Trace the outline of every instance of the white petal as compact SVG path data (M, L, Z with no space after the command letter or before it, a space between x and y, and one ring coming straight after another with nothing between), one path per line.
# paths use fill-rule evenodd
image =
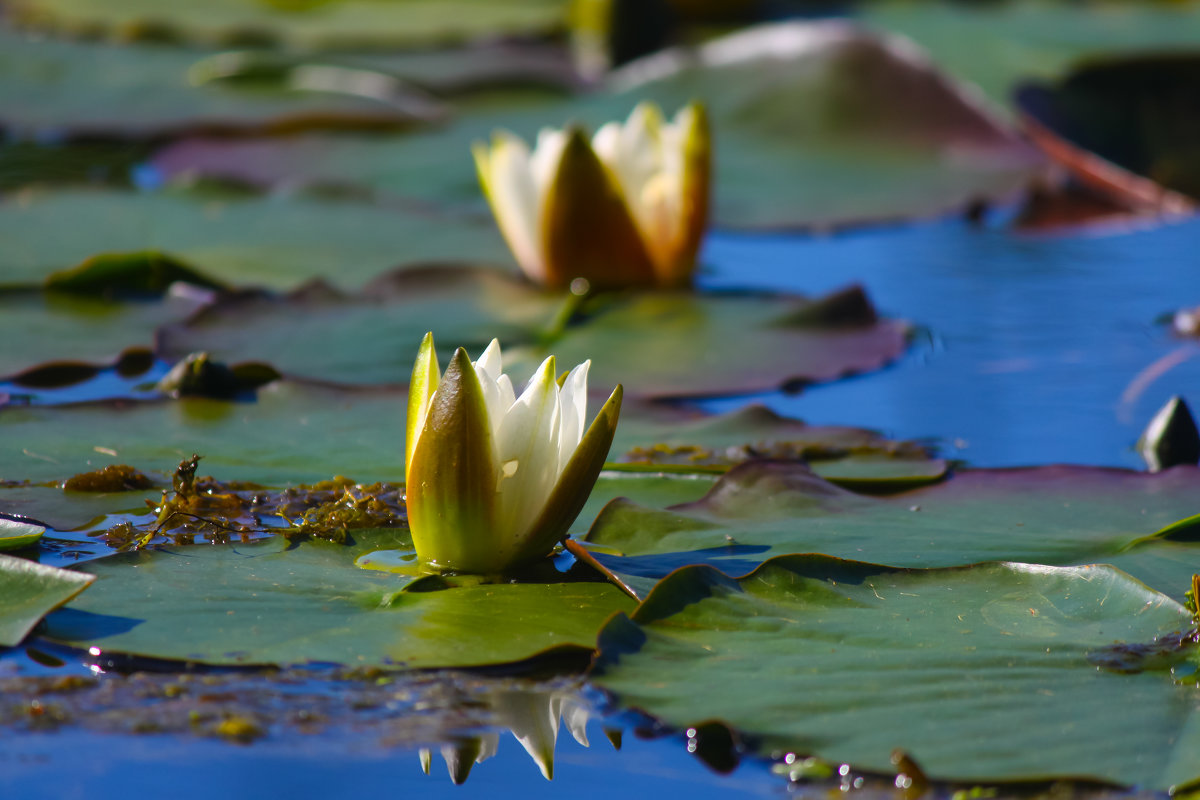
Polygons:
M538 218L540 206L539 190L533 175L528 147L521 139L504 132L497 132L488 161L489 182L493 210L500 228L521 268L534 280L542 280L545 274L544 260L538 246Z
M560 394L561 418L560 453L558 470L560 475L580 443L585 429L587 397L587 377L590 364L590 359L572 369L564 381Z
M512 403L511 381L502 373L502 357L498 341L494 338L474 365L483 393L493 436L493 443L498 436L501 424ZM504 390L507 386L507 396Z
M579 744L585 747L589 746L586 727L590 716L588 708L569 697L566 697L560 713L563 721L573 737Z
M541 511L558 477L560 426L559 394L553 371L553 359L549 358L538 370L523 393L513 404L502 424L497 438L499 474L497 481L497 533L503 540L512 541L522 538Z
M502 374L497 381L497 383L500 393L500 400L499 407L503 409L505 416L515 401L515 394L510 377Z
M619 158L620 147L621 125L616 122L609 122L600 128L593 137L592 142L593 151L611 170Z
M501 349L497 339L493 338L475 363L476 371L485 370L494 382L503 374Z
M530 161L531 181L536 188L538 199L543 202L550 183L557 172L567 140L567 133L562 130L544 128L539 133L536 147Z

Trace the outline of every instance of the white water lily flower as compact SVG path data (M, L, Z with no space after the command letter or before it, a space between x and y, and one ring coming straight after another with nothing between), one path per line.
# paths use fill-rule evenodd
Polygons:
M642 285L671 287L689 284L708 217L711 147L707 117L701 105L690 104L667 123L657 105L646 101L635 108L625 123L611 122L600 128L590 142L580 128L542 129L532 152L523 140L502 130L495 133L490 146L476 142L473 151L479 178L500 229L521 268L535 282L559 288L569 286L575 278L585 278L595 289Z
M588 361L575 367L559 382L556 378L554 357L547 358L518 397L502 368L500 346L494 339L474 364L460 347L443 375L439 372L432 334L426 335L415 363L409 393L406 453L406 484L408 519L414 545L422 562L437 569L488 575L543 558L563 537L585 503L607 456L619 415L623 387L618 385L585 433Z

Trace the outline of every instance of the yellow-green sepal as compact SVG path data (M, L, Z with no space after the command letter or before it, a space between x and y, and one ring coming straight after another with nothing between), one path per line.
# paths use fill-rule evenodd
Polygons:
M438 386L440 373L432 332L428 332L421 343L410 380L407 413L405 466L406 482L419 434L423 428L429 401Z
M406 489L408 516L414 546L421 560L432 567L482 573L496 571L494 548L490 540L494 534L496 466L492 433L483 390L466 350L459 348L442 376L427 413L410 461Z
M606 460L617 428L623 395L623 386L617 385L592 422L549 495L541 513L531 528L514 563L530 561L544 556L564 537L586 503Z
M619 186L594 151L589 140L577 126L569 130L560 160L546 193L539 226L542 238L542 250L546 255L546 284L558 288L566 288L578 276L587 279L593 288L601 289L655 284L655 272L653 264Z

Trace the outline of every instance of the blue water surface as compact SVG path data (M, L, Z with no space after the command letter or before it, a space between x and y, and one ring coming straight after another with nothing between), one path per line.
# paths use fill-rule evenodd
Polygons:
M1143 427L1173 393L1200 403L1200 346L1173 336L1159 318L1179 308L1200 304L1200 220L1116 233L1077 233L1067 236L1026 235L956 219L825 236L713 234L705 247L703 287L765 287L817 295L851 283L862 283L882 313L911 320L919 326L911 353L889 369L789 395L775 393L755 397L780 412L819 424L851 424L877 428L896 438L934 439L946 453L978 466L1010 466L1066 462L1141 468L1134 446ZM745 404L745 397L709 401L705 407L721 412ZM1159 360L1162 374L1150 379Z

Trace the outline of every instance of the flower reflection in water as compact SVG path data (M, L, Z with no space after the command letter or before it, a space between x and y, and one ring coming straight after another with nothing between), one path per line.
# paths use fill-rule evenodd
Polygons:
M456 784L461 784L467 779L473 766L497 755L503 729L508 729L538 766L546 780L553 780L554 753L560 723L564 725L578 743L585 747L589 746L586 728L591 712L574 692L561 690L543 691L504 689L490 694L486 701L493 716L495 730L480 734L456 736L440 746L440 751L451 779ZM425 748L420 751L421 768L427 774L431 773L432 749Z

